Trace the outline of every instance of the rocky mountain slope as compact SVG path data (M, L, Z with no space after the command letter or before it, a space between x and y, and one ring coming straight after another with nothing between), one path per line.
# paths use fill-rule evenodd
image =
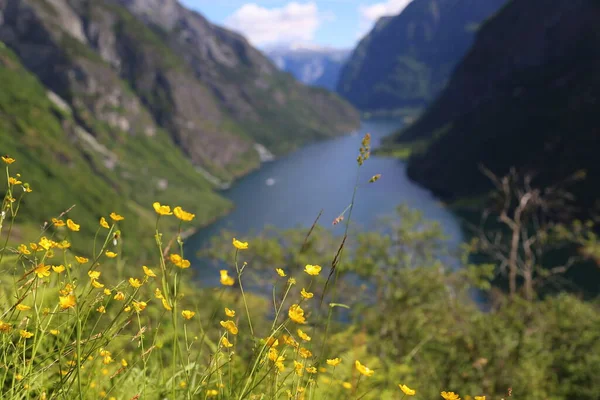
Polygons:
M419 109L430 103L444 87L454 68L472 44L479 25L502 6L507 0L415 0L398 15L393 17L382 17L368 35L363 38L350 57L342 71L338 85L338 92L361 110L373 112L394 111L401 109Z
M324 88L333 91L336 89L341 70L348 57L350 52L348 50L328 49L315 49L299 47L297 48L278 48L272 49L266 52L278 68L291 74L297 79L305 84Z
M599 196L600 166L598 160L600 129L600 28L600 3L596 0L573 0L568 2L535 0L513 0L496 16L483 27L472 50L457 68L447 88L421 118L394 138L396 145L407 145L422 149L410 158L408 172L411 177L445 199L476 195L490 188L489 182L479 169L480 164L499 174L506 173L511 166L536 174L538 183L555 182L581 169L587 172L587 180L572 188L581 207L586 210L593 206Z
M197 212L199 223L205 223L226 211L231 205L212 191L216 185L242 175L257 167L269 153L282 154L310 141L325 138L354 129L359 123L358 114L349 104L328 91L306 87L276 68L269 59L250 46L243 37L211 24L199 14L186 9L175 0L0 0L0 41L3 45L0 73L3 79L2 87L0 151L23 161L22 172L33 179L32 185L49 195L52 186L58 186L51 199L34 207L34 222L38 224L75 203L80 205L72 212L81 218L110 211L110 206L134 212L141 218L128 224L144 226L153 215L145 212L153 201L178 202Z

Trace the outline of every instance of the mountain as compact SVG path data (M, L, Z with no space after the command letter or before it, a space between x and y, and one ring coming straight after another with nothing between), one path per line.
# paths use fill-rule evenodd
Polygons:
M472 44L479 25L502 6L507 0L414 0L398 16L381 18L369 34L362 39L343 68L337 88L338 92L361 110L371 112L406 110L415 110L424 107L432 101L445 86L454 68Z
M349 104L326 90L307 87L276 68L271 61L254 48L240 35L211 24L199 14L183 7L175 0L0 0L0 41L3 45L0 72L3 80L0 110L0 146L2 153L14 155L24 176L32 179L32 186L47 196L43 203L30 204L35 225L75 204L74 217L98 217L112 211L130 212L138 217L125 220L130 230L152 228L153 215L146 211L153 201L176 203L198 211L198 224L206 223L231 208L230 203L213 192L216 187L256 168L270 153L283 154L303 144L352 130L360 124L358 114Z
M266 54L271 58L278 68L291 74L297 79L305 84L313 86L322 87L331 91L334 91L337 85L342 67L351 51L347 50L320 48L292 47L290 48L275 48L267 51Z
M408 172L411 178L426 186L445 199L479 195L490 188L490 181L478 170L481 164L497 174L505 174L511 166L536 174L538 183L556 182L578 171L587 171L587 179L571 188L581 209L591 209L600 195L600 166L598 162L600 129L600 28L600 3L596 0L548 1L540 0L513 0L482 28L472 49L457 68L447 87L437 100L417 121L391 140L395 146L406 146L416 149L409 161Z

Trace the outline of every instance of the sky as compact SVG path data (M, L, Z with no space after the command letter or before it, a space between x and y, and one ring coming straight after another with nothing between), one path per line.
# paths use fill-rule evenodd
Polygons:
M213 22L241 33L254 45L262 49L278 46L289 46L347 48L353 48L361 37L365 35L380 17L399 14L412 0L258 0L251 1L242 0L180 0L184 5L199 12Z

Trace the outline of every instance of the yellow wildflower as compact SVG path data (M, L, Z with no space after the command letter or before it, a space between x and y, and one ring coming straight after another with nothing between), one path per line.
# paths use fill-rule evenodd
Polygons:
M225 313L228 317L232 318L234 317L236 313L235 311L228 308L225 308Z
M411 389L407 386L402 384L398 384L399 387L405 395L412 396L416 394L416 391L413 389ZM484 398L483 400L485 400Z
M317 372L317 368L313 366L309 367L308 368L307 366L306 371L311 374L316 374Z
M26 339L30 338L34 336L34 333L26 331L27 330L20 330L20 335L21 337Z
M74 295L70 294L69 295L63 296L59 296L59 304L60 308L64 310L65 309L74 308L76 304L76 298Z
M345 389L351 389L352 387L351 383L347 382L343 382L342 385Z
M183 310L181 314L182 314L183 318L190 320L195 314L196 313L190 310Z
M117 256L118 254L111 251L108 251L108 249L105 253L107 257L112 258L118 257Z
M31 307L23 304L17 304L15 308L20 311L27 311L31 309Z
M65 222L61 220L56 218L52 218L52 222L54 226L59 227L63 227L65 226Z
M105 306L101 306L97 308L97 311L100 313L106 313L106 311Z
M126 366L127 368L128 364L126 360L124 359L122 359L121 362L121 366L125 368Z
M320 272L322 268L318 265L313 265L307 264L305 267L304 271L308 274L314 276L319 275Z
M269 353L268 356L271 361L276 362L278 357L278 352L276 348L272 347L269 349Z
M101 273L100 271L95 270L92 270L88 271L88 276L89 276L91 280L98 279L100 277Z
M99 222L100 226L106 229L109 229L109 225L105 218L103 217L101 217Z
M52 329L49 331L52 335L57 336L60 332L60 331L56 329Z
M104 284L100 283L98 280L94 279L92 279L91 282L91 284L94 288L99 289L104 287Z
M153 272L154 271L146 266L142 266L142 268L144 272L145 275L149 277L154 277L158 276Z
M442 397L446 400L460 400L460 399L459 395L453 392L449 392L443 391L441 393L441 397Z
M59 265L57 266L52 266L52 270L55 272L60 274L61 273L65 271L65 269L64 265Z
M217 390L213 389L212 390L208 390L206 394L208 398L209 397L213 397L218 396L219 392Z
M172 308L169 304L166 298L163 297L161 300L162 300L162 304L164 308L168 311L171 311L172 309Z
M194 214L184 211L181 207L177 206L179 207L175 207L173 211L176 217L181 220L187 222L191 221L195 218L195 214Z
M142 286L142 284L139 279L135 278L129 278L129 280L128 281L131 286L135 288L138 288Z
M228 330L231 334L236 335L238 334L238 329L234 321L229 320L227 321L220 321L221 326Z
M80 230L80 225L76 224L73 220L69 219L67 219L67 226L71 231L75 231L76 232Z
M107 288L105 288L103 292L105 294L103 295L109 296L111 295L111 291Z
M298 304L294 304L290 306L288 313L290 319L295 322L299 324L305 324L306 322L304 315L304 311Z
M303 358L308 358L312 356L312 352L309 350L305 348L300 348L298 352L299 355Z
M295 360L294 361L294 368L295 372L298 376L302 376L303 374L304 367L303 364Z
M117 292L114 297L114 300L121 301L122 301L126 298L125 297L124 293L120 292Z
M222 346L226 348L230 348L234 345L226 338L228 337L223 336L220 341L221 345Z
M335 367L336 366L340 364L342 360L340 359L342 358L336 358L332 359L327 359L326 362L327 364Z
M7 323L1 320L0 321L0 332L5 333L9 332L12 328L12 324Z
M59 243L56 244L56 247L60 249L67 249L71 247L71 245L68 240L64 240Z
M154 202L153 205L153 207L156 213L163 216L171 215L173 214L171 211L170 207L166 205L162 205L158 202Z
M89 259L85 257L75 256L76 261L81 264L87 263L89 260Z
M22 244L17 247L18 252L24 255L30 255L31 253L28 249L26 245Z
M298 329L298 336L302 339L306 341L310 341L311 339L312 338L300 329Z
M234 278L230 277L227 270L220 270L220 283L225 286L231 286L233 285L235 281Z
M136 312L138 312L138 313L142 311L147 307L147 303L143 301L134 301L133 300L132 305Z
M281 277L285 277L286 275L282 268L277 268L276 270L277 274Z
M309 299L313 297L315 295L311 292L307 292L304 288L301 291L301 296L306 299Z
M112 212L110 215L110 217L113 221L117 222L121 221L125 219L124 217L120 215L115 213L116 212Z
M12 158L8 156L1 156L2 159L5 164L9 165L15 162L15 159Z
M17 178L11 177L9 177L9 184L14 185L18 185L22 183L21 181L16 179Z
M39 242L39 244L44 250L48 250L53 246L53 242L45 237L42 237Z
M486 396L474 396L474 399L477 400L486 400Z
M357 360L355 362L355 366L358 371L363 375L369 377L373 375L374 373L375 372L362 364Z
M155 297L158 299L162 299L164 297L160 289L158 288L156 288L154 292Z
M50 276L51 272L50 271L51 267L49 265L39 264L34 270L33 272L37 275L38 278L42 278Z
M243 250L248 249L249 245L248 242L242 242L238 240L235 238L233 238L232 241L233 246L237 249L239 250Z

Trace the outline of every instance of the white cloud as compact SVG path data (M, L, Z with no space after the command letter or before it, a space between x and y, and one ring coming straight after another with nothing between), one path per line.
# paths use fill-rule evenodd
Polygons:
M388 0L383 2L377 3L370 5L362 5L359 7L359 11L361 18L359 30L360 28L359 36L362 36L367 33L378 19L384 16L392 16L401 13L408 4L412 2L412 0Z
M291 2L279 8L266 8L253 3L245 4L226 19L225 25L230 28L239 32L246 36L252 44L259 46L286 43L310 43L314 38L316 32L322 22L334 18L330 15L321 14L315 1L306 3Z

